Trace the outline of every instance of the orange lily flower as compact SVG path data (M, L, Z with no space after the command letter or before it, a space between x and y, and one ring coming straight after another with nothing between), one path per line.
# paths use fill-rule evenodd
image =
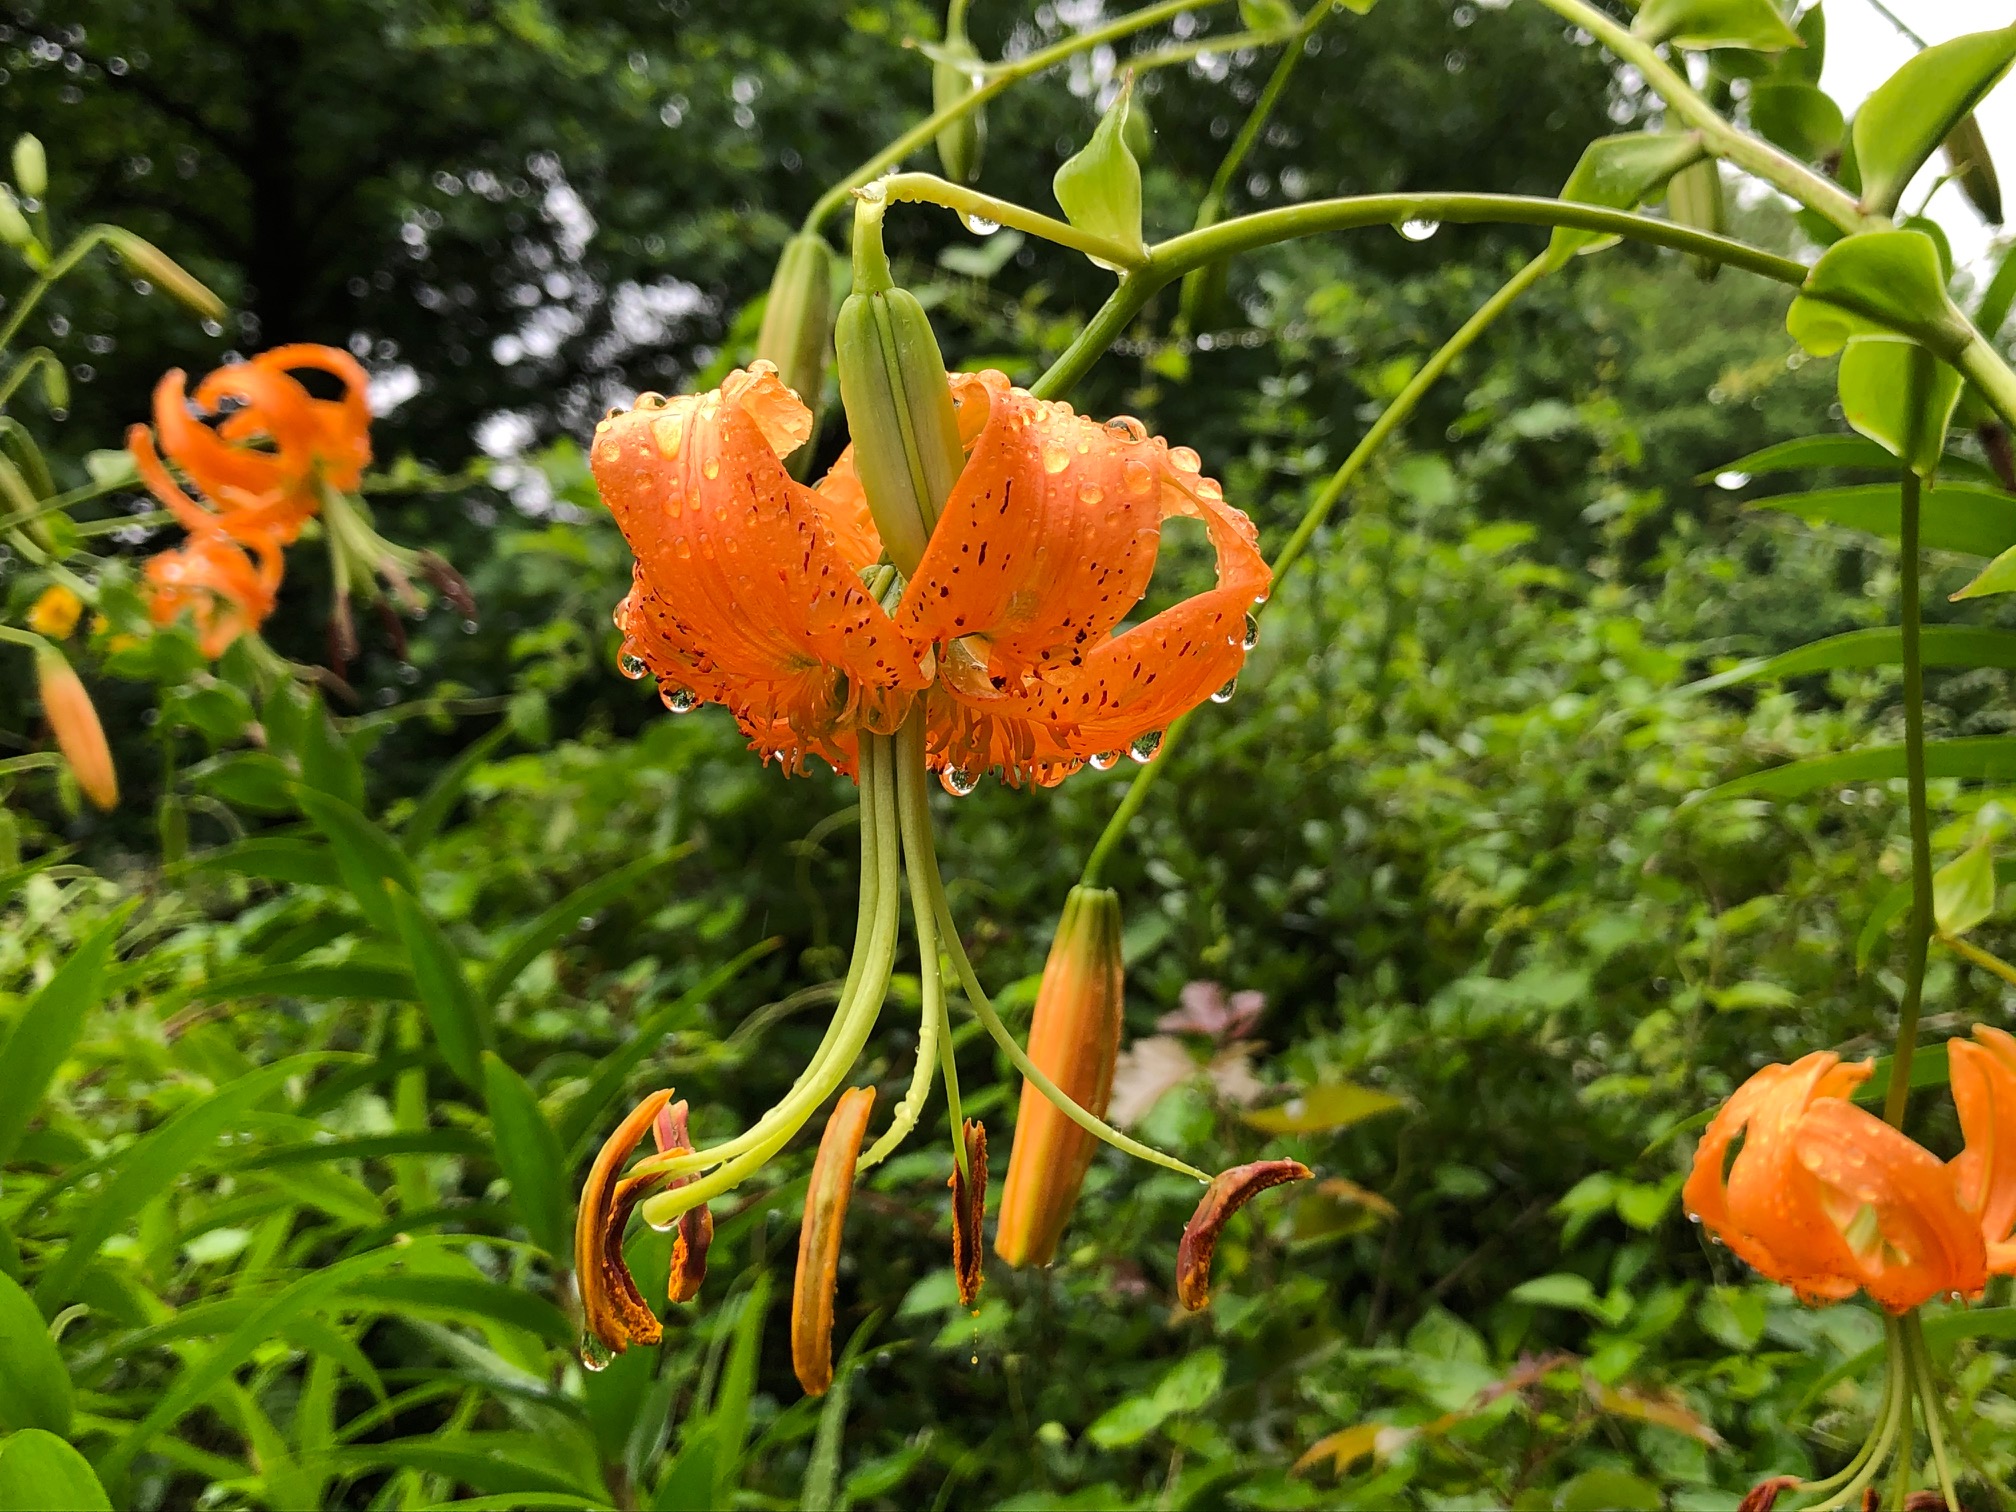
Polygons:
M1070 892L1044 969L1029 1032L1029 1058L1069 1096L1094 1115L1104 1117L1109 1102L1122 1029L1124 971L1121 954L1121 919L1117 895L1109 890L1078 887ZM1097 1145L1093 1136L1063 1115L1033 1083L1024 1082L997 1222L995 1251L1010 1266L1050 1264Z
M187 609L194 619L199 647L206 658L217 659L242 634L256 632L274 610L284 565L278 540L268 533L250 538L251 554L237 541L215 529L192 536L182 547L158 553L147 561L146 574L150 589L149 613L155 624L170 625Z
M1932 1154L1890 1125L1848 1102L1848 1095L1872 1073L1870 1064L1843 1065L1832 1052L1815 1052L1790 1065L1768 1065L1748 1080L1722 1107L1701 1140L1682 1198L1688 1210L1758 1272L1789 1285L1807 1302L1836 1302L1861 1289L1894 1314L1946 1293L1978 1294L1987 1282L1986 1256L1979 1220L1963 1206L1951 1171ZM1740 1134L1744 1145L1730 1164L1727 1153Z
M1990 1272L1998 1274L2016 1273L2016 1037L1988 1025L1975 1025L1972 1042L1955 1039L1948 1042L1951 1087L1967 1146L1950 1164L1962 1207L1979 1217Z
M1015 388L997 371L949 379L966 460L915 575L887 609L865 582L882 549L848 453L815 488L796 483L782 462L810 436L811 413L762 361L705 395L646 397L601 422L589 460L601 491L637 557L633 590L617 611L626 674L655 673L667 705L682 712L706 701L726 704L759 752L797 771L812 754L852 775L861 731L892 732L919 696L927 699L929 764L958 792L992 769L1011 782L1055 783L1088 761L1103 765L1127 747L1152 754L1151 736L1237 677L1248 649L1247 612L1271 585L1252 524L1199 469L1196 453L1151 437L1132 419L1101 424ZM1165 519L1201 519L1218 556L1215 586L1115 635L1147 590Z

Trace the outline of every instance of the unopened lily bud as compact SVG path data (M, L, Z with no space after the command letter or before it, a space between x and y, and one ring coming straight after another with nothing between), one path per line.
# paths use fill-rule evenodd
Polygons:
M41 200L47 192L47 164L45 151L38 138L31 134L24 133L13 143L12 158L14 180L23 195L32 200Z
M0 185L0 240L13 247L24 250L36 245L35 235L14 195L6 185Z
M81 599L69 588L61 584L53 584L42 592L31 607L26 618L28 626L37 633L53 640L66 639L74 630L81 616L83 607Z
M1104 114L1087 145L1059 168L1053 179L1053 194L1072 226L1106 238L1137 253L1145 251L1142 230L1142 187L1139 165L1127 141L1133 82L1131 74L1123 83L1119 95Z
M1983 133L1976 116L1971 113L1961 119L1946 137L1943 146L1950 166L1968 199L1988 223L1999 226L2003 220L1999 179Z
M194 313L206 319L221 320L227 311L221 299L165 253L143 238L123 228L101 227L103 238L132 273L153 282Z
M119 793L116 775L104 730L89 694L74 669L60 651L47 645L37 648L37 673L41 700L58 745L81 790L96 807L107 812L117 805Z
M1034 1064L1084 1109L1103 1118L1109 1101L1122 1028L1124 973L1121 944L1121 910L1116 892L1076 886L1069 894L1044 968L1029 1035L1028 1052ZM1059 1244L1097 1143L1094 1137L1065 1116L1037 1087L1025 1080L997 1222L995 1253L1011 1266L1049 1265Z
M823 1395L832 1383L831 1341L834 1292L846 1214L851 1198L857 1160L875 1098L873 1087L852 1088L838 1098L821 1140L806 1195L794 1285L791 1332L794 1372L807 1395Z
M828 344L832 329L832 255L824 238L816 232L802 232L787 244L775 268L756 345L755 358L772 362L784 384L795 392L808 408L817 411L824 383Z
M1675 173L1667 185L1667 207L1672 219L1678 224L1718 235L1726 233L1726 206L1723 182L1718 164L1713 158L1705 158ZM1711 281L1721 272L1721 263L1709 257L1691 257L1690 262L1696 275L1704 282Z
M835 329L836 366L858 474L867 503L890 560L907 576L914 573L964 461L945 365L923 307L910 292L893 286L881 246L880 208L871 198L856 218L853 292L842 305Z
M946 35L933 68L933 112L941 112L968 98L983 82L980 56L968 38L964 24L963 5L956 4L948 15ZM984 106L969 111L938 133L935 146L946 176L957 183L973 183L979 176L986 142L987 126Z

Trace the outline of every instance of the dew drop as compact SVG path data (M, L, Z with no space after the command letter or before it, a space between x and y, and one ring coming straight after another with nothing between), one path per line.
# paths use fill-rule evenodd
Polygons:
M1245 618L1245 627L1242 643L1242 649L1250 652L1257 645L1259 637L1259 625L1256 617L1250 611Z
M1148 731L1135 737L1129 744L1127 755L1136 763L1145 765L1153 759L1159 750L1163 738L1161 731Z
M1229 702L1235 694L1237 685L1237 678L1235 675L1210 695L1211 701L1216 704L1224 704Z
M1089 765L1096 771L1104 772L1112 769L1121 760L1121 753L1117 751L1106 751L1093 754L1089 759Z
M1095 484L1087 483L1080 487L1078 496L1081 502L1088 506L1096 506L1104 500L1104 491Z
M969 212L962 217L968 230L976 235L984 237L993 235L1001 229L1000 223L974 213Z
M949 766L941 770L940 777L941 784L945 791L955 797L964 797L973 792L978 784L978 777L963 767Z
M701 706L703 700L690 689L675 686L668 689L661 689L661 699L668 710L675 714L687 714Z
M1065 470L1070 461L1070 453L1060 444L1053 441L1046 441L1042 447L1042 460L1046 473L1056 475Z
M1169 461L1176 470L1191 474L1199 473L1201 467L1201 459L1193 449L1186 447L1175 447L1169 451Z
M1714 480L1717 486L1727 491L1739 490L1751 481L1750 473L1732 469L1716 473Z
M1124 464L1123 475L1128 492L1137 496L1144 495L1151 490L1153 483L1153 475L1151 469L1139 459L1130 459Z
M594 1335L584 1332L579 1342L578 1353L583 1367L591 1372L598 1373L606 1369L613 1358L612 1352Z
M1440 222L1433 219L1417 217L1402 221L1397 228L1400 235L1411 242L1423 242L1433 237L1440 230Z
M201 327L205 334L213 338L222 336L224 328L221 322L214 319L206 319L201 322Z
M619 656L618 664L619 670L624 677L633 680L641 679L648 670L644 661L633 653L625 652Z
M69 411L67 407L58 405L51 405L48 410L49 417L52 421L61 422L68 419Z
M708 457L702 466L702 472L707 479L712 480L718 477L720 469L720 464L718 458Z
M683 416L677 413L662 416L652 423L652 433L660 453L668 459L678 457L683 437ZM714 475L711 471L708 476Z
M473 619L465 619L462 623L462 630L464 634L471 635L476 634L479 628L478 622Z

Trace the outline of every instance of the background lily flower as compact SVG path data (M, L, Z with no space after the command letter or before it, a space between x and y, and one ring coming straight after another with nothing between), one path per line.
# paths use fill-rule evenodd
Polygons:
M159 553L148 560L145 571L150 590L149 615L157 625L171 625L186 609L194 621L200 651L208 658L220 657L240 635L256 632L274 610L284 568L279 542L269 534L253 537L250 552L236 540L216 530L191 537L184 546Z
M1765 1066L1731 1096L1704 1134L1682 1196L1687 1208L1753 1268L1788 1285L1809 1302L1838 1301L1861 1289L1893 1313L1902 1313L1940 1294L1978 1294L1987 1282L1986 1258L1979 1223L1962 1206L1950 1168L1895 1128L1847 1101L1848 1094L1871 1074L1870 1065L1843 1065L1832 1052L1815 1052L1792 1064ZM1729 1165L1728 1152L1740 1134L1745 1143Z
M1014 388L998 371L950 378L965 463L914 576L889 614L863 584L882 549L848 452L814 489L794 482L782 463L809 435L811 414L761 361L707 395L645 399L601 422L590 461L600 489L637 557L633 590L617 611L627 674L654 673L669 706L682 711L710 701L727 705L759 751L797 770L809 754L852 774L860 730L888 733L928 687L928 761L961 789L989 769L1017 782L1054 783L1084 763L1146 739L1237 677L1248 649L1247 612L1271 584L1253 526L1200 471L1196 453L1151 437L1132 419L1100 423ZM1217 585L1115 635L1149 587L1164 521L1177 515L1203 520L1217 555Z
M1995 1274L2016 1273L2016 1037L1988 1025L1975 1025L1972 1042L1953 1038L1948 1044L1951 1087L1967 1146L1951 1163L1961 1204L1978 1216L1987 1250L1988 1269Z

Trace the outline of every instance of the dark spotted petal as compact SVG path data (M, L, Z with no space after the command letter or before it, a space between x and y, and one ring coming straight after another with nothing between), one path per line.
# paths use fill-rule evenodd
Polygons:
M1223 1172L1212 1181L1183 1233L1177 1261L1177 1294L1184 1308L1195 1311L1209 1302L1211 1265L1218 1237L1226 1222L1255 1195L1273 1186L1311 1178L1313 1172L1298 1161L1284 1159L1243 1164Z

